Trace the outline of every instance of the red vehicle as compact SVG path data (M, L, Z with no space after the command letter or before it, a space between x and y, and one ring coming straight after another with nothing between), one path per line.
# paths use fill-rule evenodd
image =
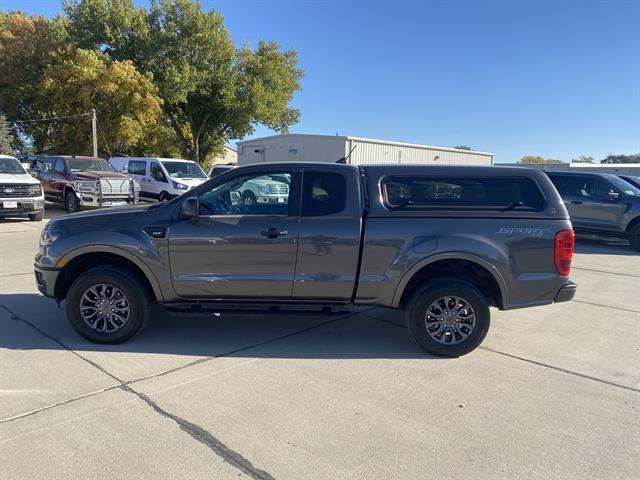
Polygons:
M69 213L77 212L84 208L95 208L126 205L138 203L139 193L139 184L126 175L117 171L104 159L93 157L69 156L49 156L44 160L43 169L38 175L44 191L45 200L56 203L63 204Z

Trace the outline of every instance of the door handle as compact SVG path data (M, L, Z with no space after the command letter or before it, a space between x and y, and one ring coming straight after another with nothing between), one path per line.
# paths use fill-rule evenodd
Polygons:
M584 203L581 201L574 200L570 202L571 204L576 205L580 205Z
M280 236L284 236L288 235L288 231L284 230L285 231L279 231L278 229L274 228L270 228L266 230L262 230L261 235L271 239L274 239Z

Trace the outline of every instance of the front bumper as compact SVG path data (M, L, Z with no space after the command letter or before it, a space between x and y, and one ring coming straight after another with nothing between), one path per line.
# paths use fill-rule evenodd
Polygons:
M256 199L257 203L262 204L286 204L288 197L287 195L269 195L259 194Z
M0 216L22 215L38 213L44 209L44 197L23 197L21 198L0 198ZM13 205L10 207L6 205Z
M95 208L130 205L138 203L138 195L103 195L91 192L75 192L81 206L85 208Z
M38 290L45 296L52 298L55 298L55 292L56 282L61 271L59 268L45 268L34 264L34 271Z
M575 295L577 289L577 285L573 282L569 282L564 286L560 289L556 295L554 302L556 303L569 301L573 299Z

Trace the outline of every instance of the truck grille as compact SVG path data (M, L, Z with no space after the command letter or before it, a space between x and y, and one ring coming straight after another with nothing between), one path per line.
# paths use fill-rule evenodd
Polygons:
M39 196L31 192L30 185L26 184L0 184L0 197L5 198L13 198L26 197Z
M130 180L128 179L106 179L104 178L100 180L100 186L102 195L127 195L131 193Z
M268 190L269 194L287 194L288 192L288 186L284 185L277 185L271 184L269 185L268 186Z

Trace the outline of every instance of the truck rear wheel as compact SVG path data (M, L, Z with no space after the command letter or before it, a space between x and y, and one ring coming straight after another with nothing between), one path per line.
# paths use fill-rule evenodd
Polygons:
M65 208L68 213L74 213L80 211L80 205L77 197L75 192L69 190L65 196Z
M95 343L110 344L120 343L132 337L144 327L148 320L152 301L148 293L137 280L137 276L126 270L116 267L93 268L82 274L74 281L69 290L65 302L65 307L70 323L78 333L87 339Z
M463 281L452 280L433 281L418 290L412 297L406 311L406 318L410 334L416 343L427 352L437 356L456 357L467 354L479 346L487 334L490 324L490 316L488 302L475 287Z

